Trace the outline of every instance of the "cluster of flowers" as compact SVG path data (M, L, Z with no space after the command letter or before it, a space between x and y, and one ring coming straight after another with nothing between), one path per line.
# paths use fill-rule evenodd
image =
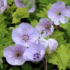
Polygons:
M40 22L37 24L36 25L34 29L30 24L26 23L23 23L19 24L19 26L17 28L13 29L12 34L12 38L15 43L15 45L13 46L9 46L5 48L4 52L4 56L9 64L14 65L21 65L25 63L27 61L31 61L33 62L42 60L45 54L45 50L47 47L48 45L49 47L49 52L48 54L55 50L57 48L58 44L58 42L56 40L52 39L50 39L46 40L43 38L48 37L52 34L54 30L53 23L51 21L53 21L55 25L59 25L59 21L64 24L64 23L68 22L68 19L66 19L70 17L69 10L70 12L69 6L66 7L64 2L59 2L58 0L58 2L53 4L47 13L49 18L52 20L50 21L48 20L50 19L44 18L40 19ZM23 7L24 6L22 2L23 2L23 0L16 0L15 1L16 6L21 7ZM34 2L36 1L34 0L33 0ZM20 5L19 2L19 1L20 1Z
M44 28L43 27L44 32L48 33L44 36L46 36L52 33L52 32L51 28L54 27L50 24L52 24L48 19L44 18L45 19L42 19L41 18L40 23L37 24L35 28L34 28L29 24L27 23L23 23L19 24L19 26L17 28L13 29L12 34L12 38L15 43L15 45L13 46L9 46L5 48L4 52L4 56L9 64L14 65L21 65L25 63L27 61L32 61L33 62L42 60L45 54L45 50L47 46L49 46L49 50L50 49L48 54L52 51L56 49L58 45L58 42L56 40L52 39L45 40L45 39L40 36L41 35L40 32L42 32L38 30L39 28L37 27L40 27L41 31L42 30L40 26L41 24ZM44 21L45 20L45 23Z

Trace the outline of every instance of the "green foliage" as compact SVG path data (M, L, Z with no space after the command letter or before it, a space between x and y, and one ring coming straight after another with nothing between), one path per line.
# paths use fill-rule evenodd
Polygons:
M22 70L18 67L13 67L8 70Z
M50 34L50 38L57 38L61 36L63 36L64 33L58 30L56 30L56 32L55 30L51 36Z
M45 4L54 3L57 1L55 0L38 0L38 2Z
M23 64L25 65L22 65L22 69L25 70L33 70L31 66L32 65L27 64Z
M54 65L58 65L59 70L63 69L64 70L67 68L67 65L70 58L70 50L68 46L62 45L59 47L58 48L55 52L50 54L48 58L48 62L54 64Z
M3 14L0 14L0 23L2 23L6 18Z
M46 7L45 5L45 9L44 7L42 11L41 9L39 13L36 13L36 17L37 16L41 18L47 18L47 12L51 6L52 4L49 3Z
M7 48L8 44L9 46L12 41L11 36L11 32L8 32L6 28L5 22L2 22L0 25L0 57L3 57L3 52L6 46Z
M68 25L70 25L70 22L68 22L64 24L60 23L60 27L64 29L67 29Z
M34 28L38 22L38 21L34 19L35 20L31 21L31 24Z
M15 12L14 12L12 16L13 16L13 20L12 23L16 23L20 22L20 19L23 18L28 18L29 17L29 13L27 12L27 8L17 8Z
M67 33L70 38L70 22L68 22L67 27Z
M3 67L3 61L0 57L0 69L4 68Z
M12 4L14 1L15 0L7 0L8 4Z

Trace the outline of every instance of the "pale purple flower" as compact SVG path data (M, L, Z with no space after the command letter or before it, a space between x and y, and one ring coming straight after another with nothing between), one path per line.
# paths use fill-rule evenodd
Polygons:
M27 47L38 40L40 35L39 31L31 26L30 24L26 23L23 23L19 24L19 26L17 28L13 29L12 34L12 38L15 43L20 44L21 44Z
M14 65L20 65L24 64L26 60L23 58L24 51L26 50L26 47L19 44L14 45L16 46L9 46L4 49L4 54L3 52L5 59L6 57L6 60L9 64Z
M47 13L48 17L51 19L51 21L54 21L54 23L55 25L60 25L59 20L62 24L64 24L70 20L67 19L68 17L70 17L70 11L66 8L65 3L61 1L61 2L57 1L57 3L55 3L51 7ZM66 17L67 17L67 18Z
M43 59L45 52L45 50L44 46L42 46L38 44L35 44L35 43L31 45L30 48L26 49L23 55L23 57L24 57L26 61L30 61L35 62L39 61Z
M15 3L17 7L22 7L20 8L27 7L28 7L28 5L30 1L32 1L32 0L30 0L29 1L27 5L25 6L23 5L23 1L25 0L15 0ZM28 10L28 12L32 12L31 13L35 11L35 0L33 0L33 4L33 7L32 8Z
M57 49L58 43L56 40L51 38L47 40L42 38L39 39L39 44L44 46L45 50L48 45L49 47L49 53L50 53L55 50Z
M0 14L4 12L7 7L7 0L0 0Z
M39 30L40 34L40 38L41 37L43 38L48 37L53 33L54 29L53 25L51 24L54 24L50 21L48 21L50 20L46 18L42 18L41 20L40 18L40 23L36 24L36 27L35 28Z

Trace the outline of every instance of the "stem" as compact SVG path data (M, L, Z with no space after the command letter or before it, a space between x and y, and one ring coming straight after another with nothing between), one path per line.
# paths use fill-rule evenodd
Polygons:
M44 68L44 70L45 70L45 62L43 58Z
M47 70L47 55L46 57L46 61L45 70Z

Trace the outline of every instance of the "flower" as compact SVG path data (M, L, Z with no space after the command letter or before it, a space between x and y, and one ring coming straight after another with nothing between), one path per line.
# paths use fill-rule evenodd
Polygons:
M51 21L54 21L54 23L55 25L59 25L59 20L62 24L65 24L66 22L68 22L68 19L67 19L68 17L70 17L70 13L69 10L66 8L65 3L61 1L60 3L58 0L57 3L55 3L51 7L47 13L48 17L51 19ZM67 17L67 18L66 17Z
M38 44L35 44L35 43L31 45L30 46L28 49L26 49L23 55L23 57L24 57L26 61L30 61L35 62L42 60L44 56L45 52L45 48L42 46Z
M12 34L12 38L15 43L21 44L27 47L38 40L40 35L39 31L31 26L30 24L26 23L21 23L17 28L13 29Z
M7 7L7 0L0 0L0 14L4 12Z
M26 60L23 58L24 51L26 50L26 47L19 44L14 45L16 46L9 46L4 49L4 57L5 57L7 62L12 65L20 65L24 64Z
M45 18L41 18L43 19L40 19L40 23L36 24L35 28L39 30L40 34L40 37L45 38L45 37L49 37L50 34L51 36L52 32L53 34L54 28L52 24L54 24L48 20L50 19Z
M57 49L58 43L55 39L49 38L51 39L46 40L42 38L39 39L39 44L44 46L45 50L48 45L49 47L49 53L50 53L55 50Z
M35 11L35 0L29 0L28 4L25 6L24 6L23 2L25 1L23 0L15 0L15 3L17 7L22 7L20 8L24 7L28 7L29 2L32 1L33 1L33 7L27 11L31 13Z

